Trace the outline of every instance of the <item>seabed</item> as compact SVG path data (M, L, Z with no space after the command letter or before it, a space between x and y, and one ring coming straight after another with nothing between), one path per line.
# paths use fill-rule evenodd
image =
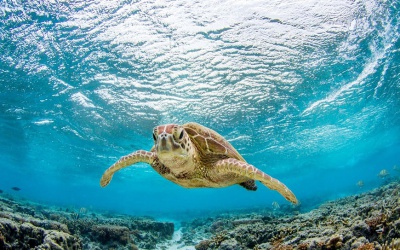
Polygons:
M385 249L400 249L400 188L400 181L396 180L371 191L324 203L309 212L300 212L299 207L281 206L274 209L255 209L251 211L233 211L176 222L159 221L149 217L139 217L92 211L82 208L75 210L34 203L24 200L19 200L7 193L0 193L0 249L158 249L196 249L200 250L213 249L237 250L242 249L356 249L360 250Z

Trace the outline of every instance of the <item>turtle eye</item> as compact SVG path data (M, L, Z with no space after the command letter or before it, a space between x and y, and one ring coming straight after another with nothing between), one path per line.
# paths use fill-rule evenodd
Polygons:
M179 136L179 140L180 140L184 137L183 136L184 131L182 130Z
M153 132L153 138L155 142L157 139L155 132Z

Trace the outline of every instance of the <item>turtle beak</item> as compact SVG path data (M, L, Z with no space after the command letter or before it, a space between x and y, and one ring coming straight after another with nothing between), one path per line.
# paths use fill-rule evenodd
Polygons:
M164 132L164 133L159 134L158 138L157 149L159 152L164 151L169 151L170 149L170 142L169 144L167 140L168 135Z
M179 148L179 145L176 143L175 142L172 135L164 132L164 133L159 134L157 142L157 151L159 152L163 152L175 150Z
M170 149L169 145L168 147L167 139L164 137L165 138L161 138L159 145L159 151L169 151Z

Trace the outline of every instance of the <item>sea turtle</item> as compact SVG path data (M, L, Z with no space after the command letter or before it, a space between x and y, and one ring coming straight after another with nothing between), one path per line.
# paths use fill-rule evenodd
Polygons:
M216 132L211 129L193 122L181 125L173 124L162 125L155 127L153 133L154 145L150 151L140 150L134 152L121 158L105 171L100 181L100 185L104 187L109 184L115 172L130 165L140 162L144 162L150 164L152 168L165 178L179 185L187 188L206 187L226 187L237 183L248 190L257 190L256 179L269 188L277 191L290 202L297 204L298 202L295 196L284 184L261 171L255 167L247 163L244 159L229 142Z

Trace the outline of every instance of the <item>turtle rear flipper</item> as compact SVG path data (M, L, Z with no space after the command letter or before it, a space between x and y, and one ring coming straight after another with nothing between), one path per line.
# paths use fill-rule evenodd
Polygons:
M252 191L256 191L257 189L257 187L254 180L250 180L246 181L238 184L248 190Z
M232 158L220 160L215 163L215 171L219 174L233 173L247 177L259 181L263 184L269 188L278 192L287 200L295 204L298 204L298 201L294 194L284 184L261 171L252 165L242 161Z

